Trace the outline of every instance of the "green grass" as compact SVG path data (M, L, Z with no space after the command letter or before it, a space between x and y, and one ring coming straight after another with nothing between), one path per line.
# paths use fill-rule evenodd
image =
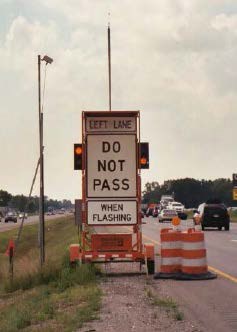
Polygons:
M150 301L150 303L154 306L156 306L166 310L167 313L172 313L173 318L176 320L180 321L184 319L184 314L180 311L176 302L171 298L161 298L154 294L150 288L145 288L145 292Z
M190 219L192 219L193 215L193 211L187 210L183 211L187 214L187 218Z
M17 331L23 329L26 331L74 331L86 322L97 318L97 314L100 307L101 297L101 292L97 285L97 269L92 265L86 264L72 268L69 264L68 254L68 246L72 243L78 243L77 230L74 224L73 218L61 218L46 223L46 263L42 270L39 269L39 258L38 239L37 235L38 229L38 225L32 225L24 227L20 244L14 262L14 277L13 282L9 282L8 269L8 257L4 255L9 238L13 238L17 235L17 230L0 233L0 276L1 280L0 289L0 331Z
M56 269L61 267L62 258L68 251L68 246L72 243L78 243L77 230L73 222L73 218L61 218L46 222L45 229L45 241L46 263L46 267ZM14 275L18 277L38 273L39 269L39 261L38 234L38 225L27 225L27 221L23 229L20 241L14 261ZM8 257L4 254L6 250L9 239L15 239L17 234L17 229L1 233L0 234L0 278L3 279L7 276L8 270Z
M230 218L231 222L237 222L237 210L233 210L235 211L230 211Z

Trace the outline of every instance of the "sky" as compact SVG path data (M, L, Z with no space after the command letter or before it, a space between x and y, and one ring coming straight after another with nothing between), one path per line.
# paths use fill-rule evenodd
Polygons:
M45 193L49 198L74 200L81 197L81 173L73 170L73 144L81 141L81 110L108 110L107 24L111 20L112 110L141 110L141 140L150 144L150 170L142 170L142 183L157 181L162 184L165 180L189 177L200 179L230 178L237 169L237 156L235 142L237 123L237 4L236 0L148 0L119 0L0 0L0 117L1 121L0 140L0 188L14 194L28 195L39 155L37 76L37 54L48 55L55 60L47 69L44 104ZM39 177L37 179L33 194L39 195ZM42 81L44 77L44 67L42 62Z

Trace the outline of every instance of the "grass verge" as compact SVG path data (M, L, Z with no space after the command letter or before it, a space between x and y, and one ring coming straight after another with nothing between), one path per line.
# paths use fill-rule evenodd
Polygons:
M181 321L184 319L184 315L179 309L177 304L173 299L169 298L161 298L154 294L151 288L145 288L145 291L146 295L150 301L150 303L154 306L155 306L159 307L163 309L168 313L172 313L173 318L176 320Z
M47 256L46 263L43 269L39 271L39 256L37 232L38 230L37 225L33 225L24 227L22 237L14 263L14 279L12 283L9 282L8 273L8 257L4 255L9 237L13 239L16 234L16 230L0 233L0 275L1 279L0 292L0 331L17 331L23 329L26 331L74 331L86 322L97 318L97 314L100 307L101 293L97 283L97 271L95 267L91 265L82 265L71 268L68 259L68 248L69 244L78 242L75 228L73 218L61 218L46 223L46 252Z
M230 218L231 222L237 222L237 210L233 210L235 211L230 211Z

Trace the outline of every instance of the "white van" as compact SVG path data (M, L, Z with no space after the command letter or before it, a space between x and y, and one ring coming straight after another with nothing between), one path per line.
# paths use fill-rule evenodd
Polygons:
M162 208L166 208L170 203L174 201L174 198L170 195L162 195L161 198L160 203Z
M184 212L184 205L182 203L178 202L177 202L173 201L175 202L171 202L168 204L168 208L171 209L175 210L177 212Z

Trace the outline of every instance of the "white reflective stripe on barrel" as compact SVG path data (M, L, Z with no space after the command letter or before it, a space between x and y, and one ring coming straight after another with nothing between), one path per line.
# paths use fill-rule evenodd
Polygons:
M181 263L181 258L179 257L162 257L161 260L161 265L180 265Z
M172 241L168 242L162 242L161 245L161 249L181 249L182 247L182 242L180 241Z
M192 259L187 259L183 258L182 261L182 266L185 267L198 267L205 266L207 265L207 261L205 256L204 258Z
M187 250L196 250L203 249L207 248L205 246L205 242L203 241L199 242L183 242L182 249Z

